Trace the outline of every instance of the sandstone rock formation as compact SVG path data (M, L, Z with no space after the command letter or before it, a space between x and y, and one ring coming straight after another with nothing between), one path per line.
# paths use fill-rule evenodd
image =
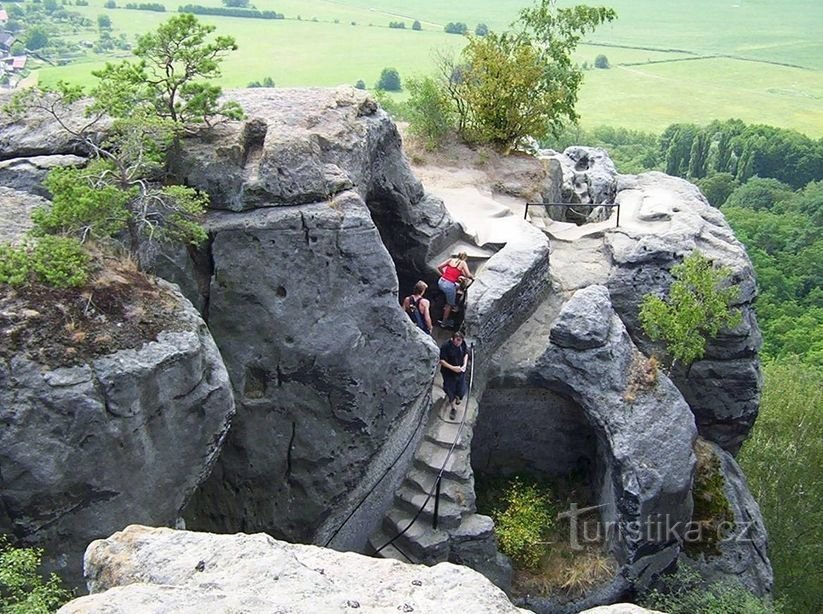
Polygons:
M361 551L378 527L397 527L396 508L425 498L456 429L439 414L435 345L399 310L398 293L420 279L436 283L434 263L468 244L476 277L463 325L478 349L474 397L463 406L476 436L465 435L446 470L459 475L459 497L447 487L443 526L433 533L429 508L415 527L421 561L455 560L476 566L505 586L507 565L495 551L490 519L475 513L472 468L504 473L523 468L554 477L581 471L591 484L602 525L613 528L606 541L620 571L583 599L542 598L537 611L568 611L614 601L648 583L681 556L680 530L648 537L660 515L671 525L690 521L694 441L697 431L734 453L755 419L759 394L758 331L751 306L755 292L751 264L722 218L689 183L659 174L619 177L605 152L578 147L534 165L547 182L524 193L558 196L561 168L575 183L565 197L585 203L587 225L496 217L488 225L505 233L476 233L457 223L441 200L426 193L405 162L396 126L366 93L348 89L231 91L249 117L184 139L172 168L182 181L210 193L209 242L199 250L155 253L155 269L177 283L203 314L227 368L238 411L214 470L183 512L189 527L219 532L264 531L275 537ZM671 282L670 267L696 248L730 269L741 288L742 326L723 333L689 372L651 378L644 354L660 350L643 336L636 313L645 292L664 293ZM256 597L242 593L230 574L205 581L209 560L193 554L200 547L213 554L234 539L161 532L145 539L147 553L161 543L192 550L176 559L169 580L178 606L210 596L234 607L254 607ZM31 138L21 123L0 124L0 155L8 168L29 168L34 179L52 162L74 163L75 143L53 136L48 125L34 124ZM768 561L757 554L766 541L762 524L755 523L754 545L705 562L705 574L737 575L756 593L771 589ZM757 515L731 457L722 456L728 495L741 519ZM198 480L188 480L182 495L150 517L128 520L168 524ZM108 597L147 604L157 590L141 585L113 588ZM163 441L170 448L189 445L212 457L221 437L207 443ZM140 532L125 533L100 551L115 553ZM501 186L509 198L518 195L517 181L507 174ZM591 208L612 199L621 204L620 227L613 210ZM106 570L95 563L97 587L112 585ZM420 479L420 455L430 458L432 472ZM325 602L354 608L340 593ZM272 541L258 536L237 538L271 546ZM17 187L36 192L35 181L26 179ZM265 575L280 583L290 574ZM450 599L463 599L437 583ZM404 584L399 594L417 599ZM266 553L250 567L265 565Z
M481 575L467 568L446 563L430 567L410 565L315 547L284 543L262 534L225 536L131 526L107 539L93 542L86 553L85 562L91 595L72 601L59 610L62 614L99 612L134 613L169 611L184 613L209 612L280 612L289 614L344 611L438 613L454 608L480 613L526 612L511 604L503 593Z
M697 188L684 180L655 172L634 176L613 175L616 186L615 202L620 204L621 226L616 226L616 211L607 222L572 227L556 224L548 231L553 239L553 274L557 290L569 291L595 283L607 285L613 305L633 339L644 353L662 353L662 348L649 342L642 330L638 316L640 302L647 293L665 294L672 280L669 270L693 250L700 250L718 265L726 266L732 271L731 282L740 286L740 294L735 306L743 312L742 324L736 328L724 331L708 345L706 355L687 372L683 369L673 372L672 377L694 413L701 434L735 454L746 437L757 415L762 381L757 353L762 341L752 307L756 294L754 271L742 244L737 240L720 212L709 205Z
M0 364L0 450L2 504L0 508L0 533L13 535L23 543L44 547L48 569L59 571L72 587L80 584L82 554L89 542L134 522L172 526L195 489L211 471L235 410L225 366L204 323L188 301L178 296L181 303L174 329L141 347L99 357L87 363L55 369L46 368L21 353Z

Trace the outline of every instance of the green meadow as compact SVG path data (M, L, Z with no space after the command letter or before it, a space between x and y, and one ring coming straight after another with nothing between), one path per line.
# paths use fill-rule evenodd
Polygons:
M575 60L592 66L599 53L609 57L610 70L587 70L578 108L584 129L604 124L658 132L674 121L702 123L731 117L798 130L814 137L823 137L823 38L818 34L823 26L823 3L818 0L693 0L685 4L676 0L606 0L618 12L618 20L599 29L576 51ZM241 87L270 76L278 87L353 84L360 78L371 88L384 67L395 67L402 77L434 73L437 53L455 54L464 44L462 37L443 33L443 26L450 21L466 23L471 31L481 21L493 29L505 29L530 2L523 0L481 0L445 3L432 0L255 0L256 9L282 12L286 20L265 20L200 16L201 21L216 25L220 33L234 36L241 48L224 62L223 87ZM125 33L129 39L154 28L187 2L165 0L166 13L103 8L103 0L89 0L90 7L73 7L95 21L98 14L109 14L113 23L113 34ZM92 61L38 70L38 79L47 85L61 79L91 84L91 71L102 66L105 60L91 55ZM389 21L405 21L406 30L388 28ZM220 0L199 0L199 5L222 6ZM414 19L421 21L423 31L410 30ZM75 35L81 39L96 36L92 31ZM575 3L564 0L558 4L568 6Z

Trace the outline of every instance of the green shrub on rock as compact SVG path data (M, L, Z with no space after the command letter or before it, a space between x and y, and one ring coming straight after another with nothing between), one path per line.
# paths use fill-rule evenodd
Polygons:
M495 515L495 530L502 552L508 556L519 566L526 569L532 569L537 567L544 552L545 539L548 532L552 530L555 520L555 511L547 494L536 485L525 483L518 478L514 479L504 497L506 507L499 513Z

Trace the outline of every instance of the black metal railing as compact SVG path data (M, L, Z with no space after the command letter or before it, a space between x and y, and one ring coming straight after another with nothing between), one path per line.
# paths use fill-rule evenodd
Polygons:
M542 206L546 207L551 206L570 208L581 207L589 207L594 208L598 207L611 208L617 208L616 223L616 227L619 227L620 223L620 203L602 203L598 204L582 203L546 203L542 202L540 203L526 203L524 214L524 220L528 219L528 211L530 206Z

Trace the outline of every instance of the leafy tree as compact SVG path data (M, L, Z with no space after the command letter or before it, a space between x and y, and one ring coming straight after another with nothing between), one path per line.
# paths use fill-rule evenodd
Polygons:
M749 438L743 445L738 460L745 473L752 494L759 503L769 535L769 557L774 570L775 597L786 603L786 612L823 612L823 574L809 572L819 568L820 546L823 542L823 481L819 475L823 461L823 397L823 362L816 368L793 357L786 357L778 360L767 360L764 365L764 383L759 415Z
M376 87L380 90L389 91L401 91L401 80L398 71L394 68L384 68L382 71Z
M25 46L19 41L15 41L15 43L11 46L10 51L11 56L19 56L25 54Z
M27 30L24 39L25 47L30 50L36 50L41 49L47 46L49 42L49 37L44 27L40 26L33 26Z
M431 77L407 79L406 86L410 95L407 103L409 127L410 133L422 139L427 149L432 150L436 148L449 132L453 124L451 104L435 79Z
M137 64L125 61L117 65L107 63L104 69L93 73L106 86L97 88L94 94L98 104L116 116L125 114L138 101L151 104L156 115L179 124L198 121L208 123L215 115L238 119L243 115L238 105L232 102L219 104L221 89L207 81L220 77L220 63L225 55L238 47L232 37L220 36L208 43L205 38L214 31L215 27L199 23L193 14L180 14L161 24L157 30L138 37L134 53L140 60Z
M444 31L447 33L465 35L468 31L468 27L465 23L459 22L450 22L444 26Z
M476 36L481 37L488 35L489 31L488 26L484 23L478 23L474 31Z
M729 195L727 202L728 206L758 210L771 209L776 203L789 198L794 194L790 186L775 179L768 178L752 177L742 185L735 189L733 193Z
M703 179L697 181L698 186L706 197L710 204L718 208L722 206L731 194L737 187L737 183L732 174L727 172L722 172L713 174Z
M611 9L580 6L556 9L555 0L541 0L533 7L522 10L514 32L498 34L490 33L484 37L470 36L459 63L441 62L441 73L445 81L445 89L452 98L458 117L458 130L467 140L494 143L509 149L527 136L542 138L561 129L563 121L578 119L574 109L583 74L570 57L584 34L616 16Z
M222 0L223 5L230 8L249 8L249 0Z
M594 63L595 68L602 69L607 69L610 67L609 62L607 56L603 54L600 54L596 56Z
M422 26L420 21L415 19L412 25L412 30L416 31L420 31L422 30Z
M0 537L0 612L42 614L54 611L71 598L71 593L62 587L59 579L53 572L45 581L38 573L43 550L35 548L16 548L10 545L4 535Z
M365 82L361 79L359 79L356 83L354 87L357 89L361 90L365 90L366 86Z
M111 29L112 25L111 18L107 15L98 15L97 19L98 25L99 30L107 30Z
M117 8L116 0L107 0L104 4L104 8L113 9Z
M740 295L737 286L723 288L731 272L727 269L715 267L701 252L695 251L672 269L673 282L669 290L668 301L654 294L645 295L641 305L640 318L645 333L654 341L663 340L672 359L672 366L677 362L689 367L704 354L707 341L717 335L721 328L737 326L741 318L740 312L732 309L730 305Z
M189 122L203 121L219 113L240 113L239 105L217 107L216 100L221 90L207 83L193 80L219 74L218 67L224 49L234 44L232 40L206 44L204 38L213 28L200 26L192 15L180 15L160 26L157 32L145 35L138 40L140 62L109 65L97 75L101 83L92 91L93 101L87 108L87 119L81 126L68 119L67 107L84 96L81 88L60 83L54 91L31 89L18 94L9 106L12 113L27 109L47 113L87 148L93 159L83 168L59 168L50 172L44 184L52 194L52 205L33 214L36 230L39 235L57 234L81 239L94 238L104 242L125 240L126 247L140 263L151 240L198 243L206 237L198 218L207 205L207 197L190 188L172 184L166 176L166 153ZM96 137L97 125L106 113L115 119L102 140Z
M406 27L405 22L399 21L390 21L389 24L389 28L396 29L405 29Z

